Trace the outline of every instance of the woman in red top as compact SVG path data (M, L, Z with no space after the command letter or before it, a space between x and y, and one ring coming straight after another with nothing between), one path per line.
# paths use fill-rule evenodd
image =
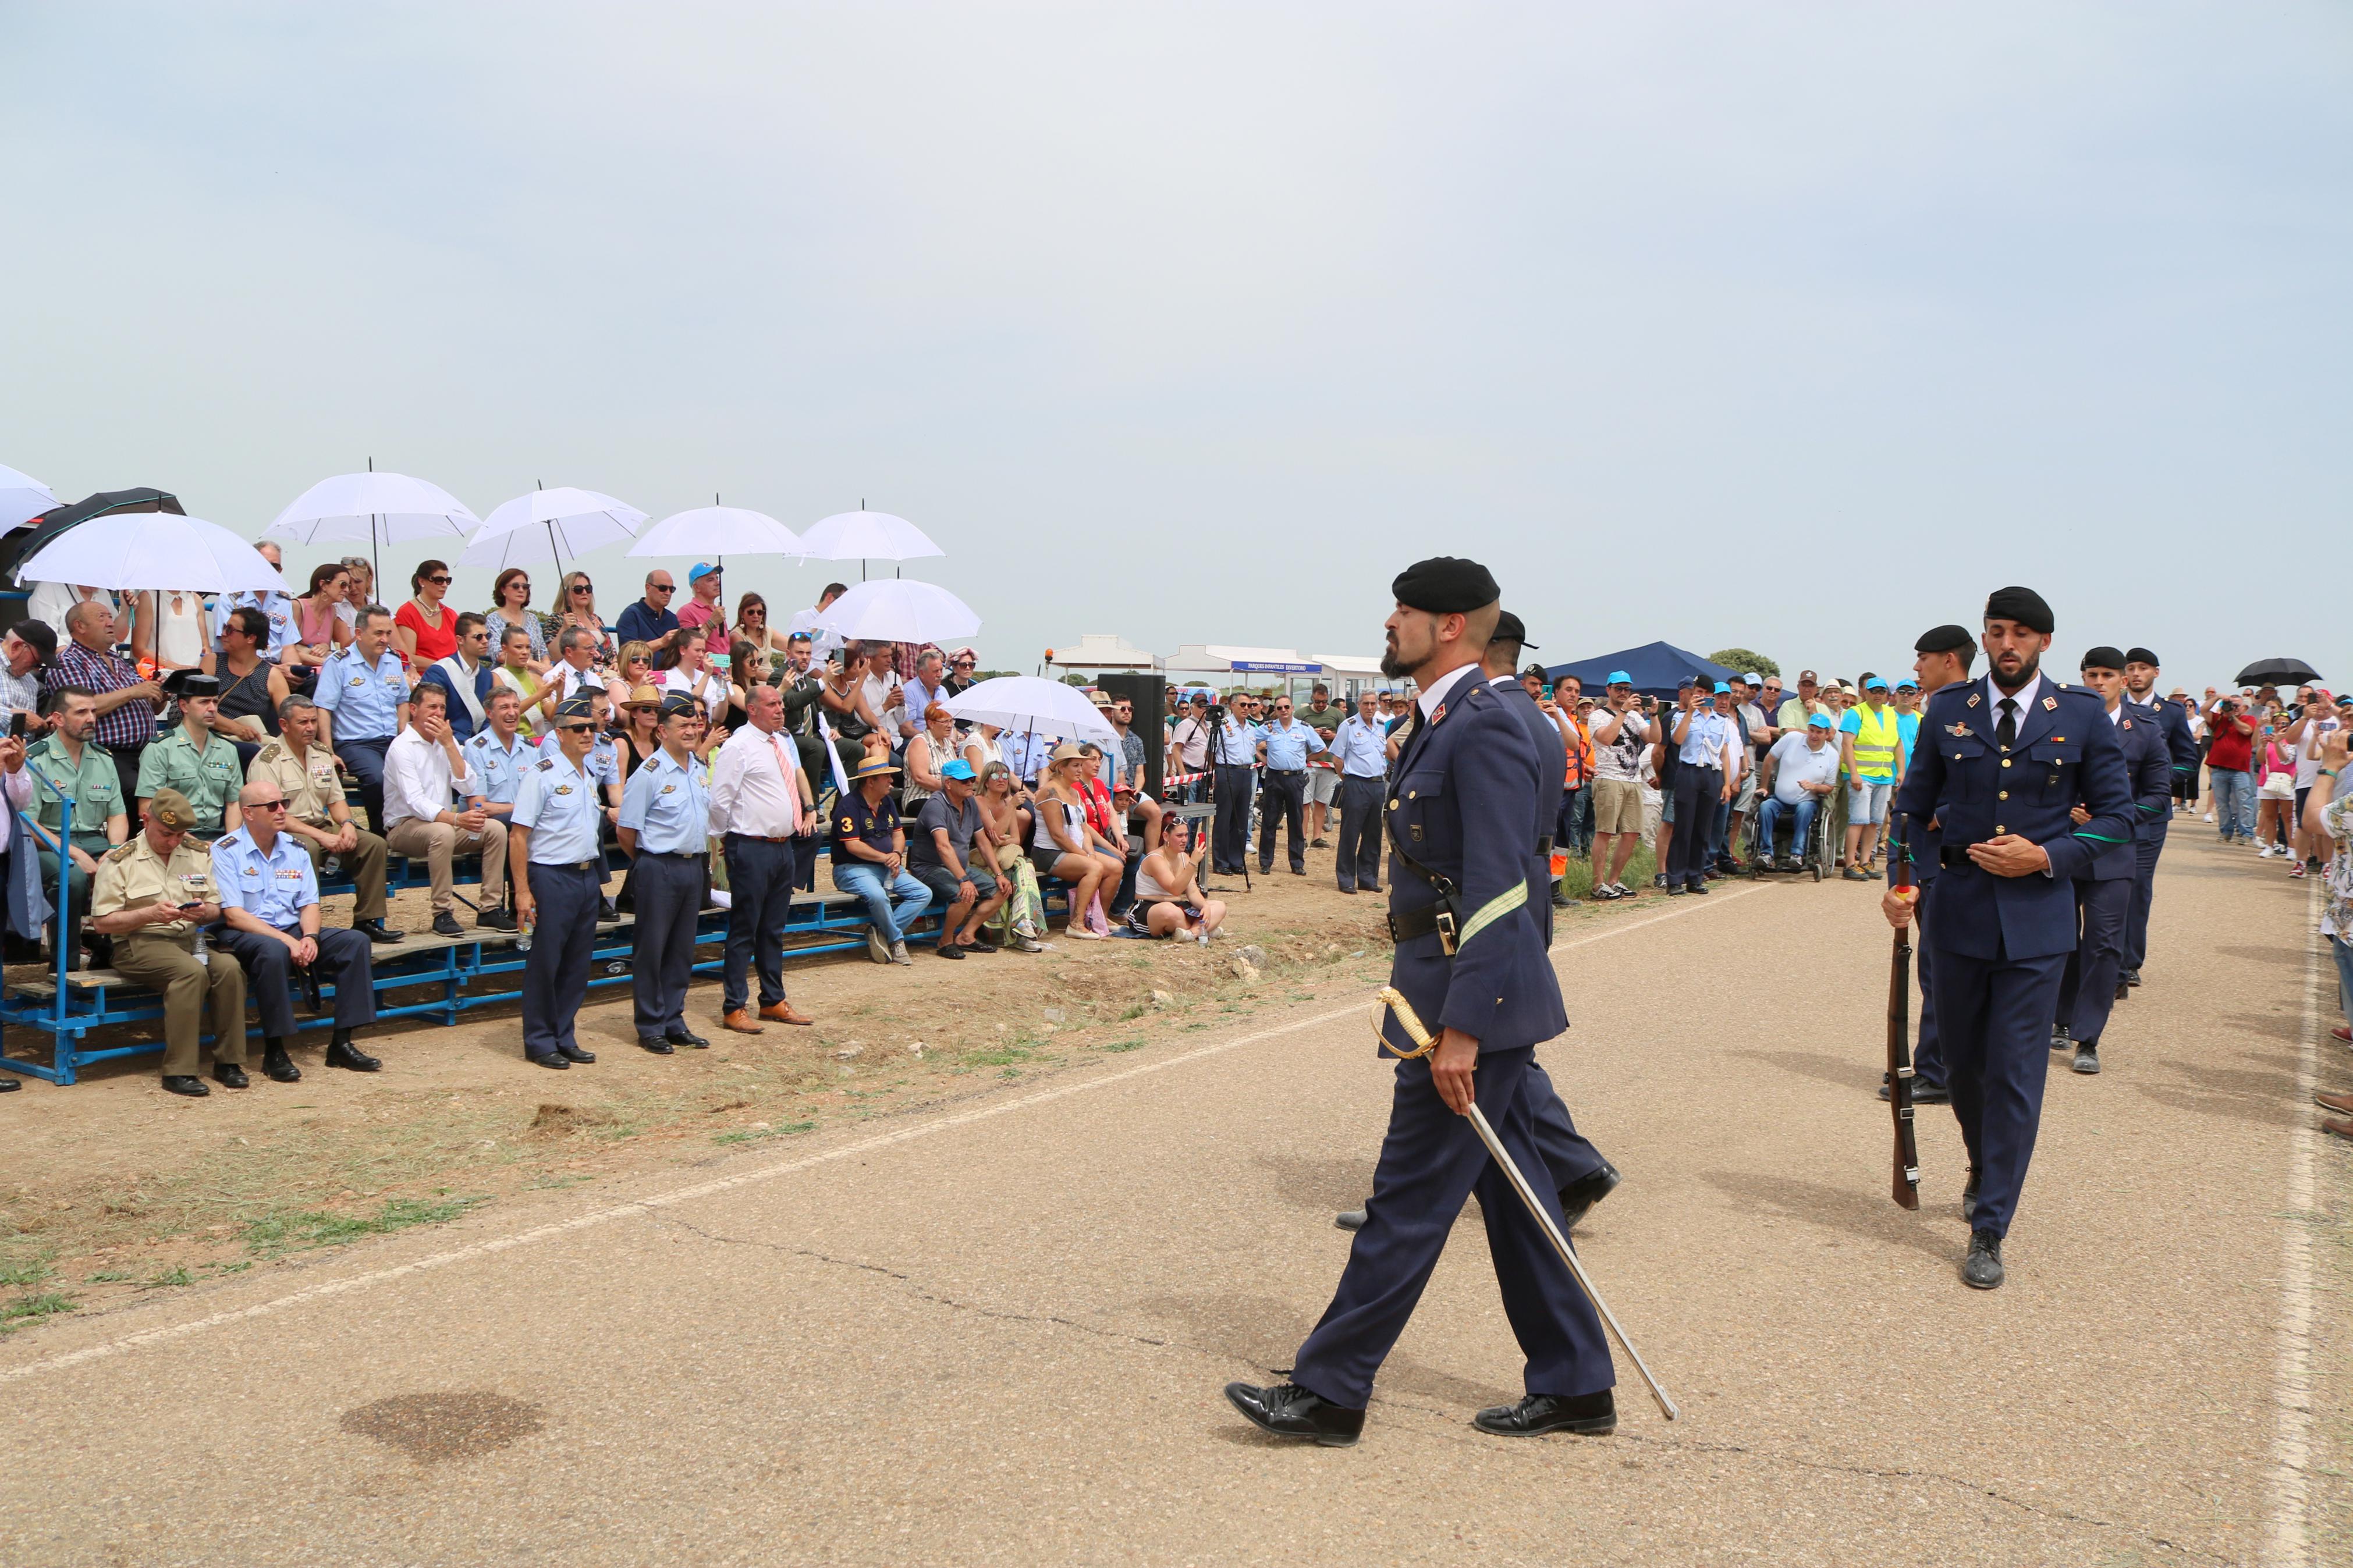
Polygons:
M426 560L412 575L412 598L395 614L395 644L412 672L419 674L430 665L454 654L457 647L455 628L456 614L441 605L452 579L448 565L438 560Z

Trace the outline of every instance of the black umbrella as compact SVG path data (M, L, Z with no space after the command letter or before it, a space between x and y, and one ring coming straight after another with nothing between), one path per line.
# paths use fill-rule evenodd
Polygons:
M2295 658L2275 658L2255 661L2239 672L2234 683L2242 687L2253 686L2299 684L2320 680L2320 674L2306 663Z

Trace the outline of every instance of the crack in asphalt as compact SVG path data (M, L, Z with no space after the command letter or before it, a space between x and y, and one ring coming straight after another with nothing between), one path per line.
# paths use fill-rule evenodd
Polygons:
M2123 1521L2079 1513L2013 1496L1967 1478L1933 1470L1837 1462L1742 1444L1657 1437L1620 1431L1614 1436L1671 1455L1727 1455L1814 1471L1880 1479L1909 1479L1940 1483L2052 1521L2139 1533L2148 1545L2222 1564L2234 1560L2189 1543L2141 1531ZM811 1248L721 1234L667 1213L653 1216L658 1224L675 1226L714 1244L757 1248L889 1279L904 1286L919 1300L996 1321L1067 1328L1091 1336L1157 1348L1182 1349L1227 1363L1237 1361L1270 1376L1287 1373L1222 1347L1105 1327L1059 1315L1019 1312L959 1300L926 1287L905 1271L861 1259L839 1257ZM1493 1439L1449 1429L1460 1424L1458 1411L1383 1394L1376 1401L1389 1410L1430 1417L1446 1425L1430 1435L1452 1444L1494 1452Z

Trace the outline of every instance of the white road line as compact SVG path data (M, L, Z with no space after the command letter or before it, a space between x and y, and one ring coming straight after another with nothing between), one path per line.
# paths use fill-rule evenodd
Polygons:
M1372 1016L1360 1002L1113 1073L914 1124L835 1149L743 1172L380 1269L312 1285L262 1302L136 1332L0 1372L0 1384L111 1357L222 1326L272 1315L295 1306L519 1247L767 1181L1082 1093L1090 1092L1355 1015L1364 1016L1369 1037ZM1554 947L1554 958L1591 943L1733 900L1758 889L1752 887L1620 924Z
M2317 1083L2316 1062L2322 990L2321 952L2327 939L2317 934L2322 887L2317 879L2308 882L2306 957L2303 1014L2295 1080L2296 1121L2292 1131L2284 1247L2282 1297L2274 1393L2278 1424L2274 1441L2271 1522L2262 1561L2277 1568L2306 1568L2311 1562L2308 1528L2310 1508L2311 1343L2314 1310L2312 1225L2316 1222L2316 1161L2318 1136L2308 1109Z

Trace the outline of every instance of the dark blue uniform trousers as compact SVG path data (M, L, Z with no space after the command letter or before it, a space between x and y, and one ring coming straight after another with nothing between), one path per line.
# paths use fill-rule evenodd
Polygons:
M577 1010L586 992L596 922L603 895L601 870L569 865L530 865L529 886L535 908L533 945L526 956L522 1001L523 1046L528 1058L554 1055L560 1047L577 1047L575 1027Z
M1506 1315L1526 1360L1524 1383L1530 1393L1565 1396L1613 1387L1615 1376L1601 1325L1591 1306L1466 1119L1448 1109L1433 1089L1427 1059L1397 1062L1392 1111L1366 1212L1332 1303L1297 1354L1293 1381L1336 1405L1356 1410L1367 1405L1374 1378L1417 1305L1466 1196L1477 1193ZM1543 1152L1536 1134L1532 1048L1482 1051L1474 1081L1478 1104L1558 1225L1557 1195L1541 1176Z
M2162 819L2143 826L2136 843L2137 871L2123 935L2122 968L2136 973L2140 970L2146 958L2147 924L2153 896L2154 874L2165 844L2167 825Z
M2038 1129L2050 1056L2049 1039L2068 955L1983 959L1940 948L1934 1000L1948 1090L1980 1188L1971 1227L2006 1234L2014 1215Z
M684 1008L692 963L698 917L707 883L706 857L641 852L635 861L635 927L632 977L635 1028L641 1042L658 1040L670 1031L684 1032Z
M1668 886L1701 885L1711 861L1715 816L1724 781L1722 769L1683 763L1677 768L1674 784L1675 830L1670 852L1671 864L1667 871Z
M385 834L383 777L385 755L392 737L345 739L338 737L333 747L334 753L353 774L371 830L380 837Z
M224 925L212 931L215 946L235 957L248 977L248 990L257 1005L265 1039L290 1040L298 1032L290 986L293 973L292 955L282 942ZM317 932L318 955L311 970L333 988L334 1026L355 1029L375 1021L370 942L361 933L351 929L325 928ZM299 927L286 927L286 935L300 937Z
M1232 874L1240 873L1248 855L1250 796L1255 784L1255 769L1243 765L1219 765L1214 769L1215 807L1212 848L1213 869Z
M1303 873L1305 858L1303 821L1306 770L1269 770L1265 773L1261 814L1259 857L1261 870L1271 869L1278 824L1287 824L1289 864L1293 873Z
M2078 948L2067 957L2055 1015L2057 1023L2067 1025L2078 1042L2098 1041L2114 1005L2116 988L2124 963L2124 942L2126 915L2137 884L2135 880L2117 879L2103 881L2079 880L2075 885L2079 936Z
M796 879L796 845L789 841L774 841L731 833L723 839L731 900L723 975L723 1008L730 1013L748 1007L750 973L756 959L760 1006L773 1006L786 1000L782 960L782 938L789 916Z
M1949 1081L1942 1055L1934 1001L1932 944L1928 932L1934 880L1919 884L1920 891L1915 909L1916 930L1915 951L1920 1012L1917 1038L1911 1054L1917 1081L1942 1089Z
M1562 1189L1599 1172L1605 1163L1593 1145L1577 1131L1564 1103L1541 1064L1530 1062L1529 1087L1537 1144L1555 1189ZM1534 1173L1524 1169L1533 1185L1544 1185L1542 1179Z
M1363 891L1379 892L1382 842L1382 808L1386 781L1379 776L1341 776L1336 802L1340 815L1335 861L1337 885L1344 889L1354 888Z

